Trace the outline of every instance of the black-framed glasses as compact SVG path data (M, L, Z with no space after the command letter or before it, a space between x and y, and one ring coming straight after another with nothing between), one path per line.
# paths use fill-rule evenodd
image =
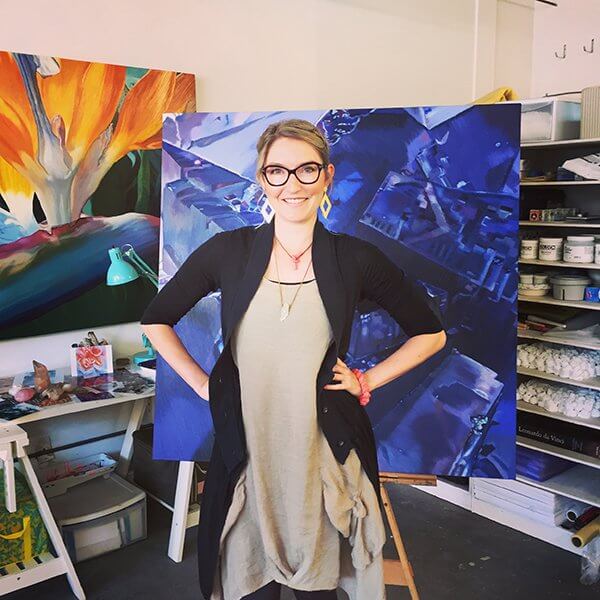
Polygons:
M300 165L294 169L288 169L280 165L268 165L262 168L261 171L268 183L272 186L282 186L286 184L293 173L300 183L305 184L313 184L319 179L321 172L326 166L315 162L308 162Z

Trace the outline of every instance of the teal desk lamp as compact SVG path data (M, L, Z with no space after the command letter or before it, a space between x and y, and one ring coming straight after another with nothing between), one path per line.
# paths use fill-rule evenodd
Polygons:
M150 266L138 255L130 244L126 244L122 248L114 247L108 250L111 263L108 269L106 277L106 284L109 286L115 286L125 284L135 280L142 276L148 279L158 290L158 276ZM149 360L156 359L156 354L147 336L143 334L142 339L146 352L138 353L134 355L133 359L136 364Z

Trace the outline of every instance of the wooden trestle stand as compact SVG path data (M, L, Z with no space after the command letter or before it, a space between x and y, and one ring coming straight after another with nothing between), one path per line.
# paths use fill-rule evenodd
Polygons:
M384 559L384 581L386 585L408 586L412 600L420 600L416 587L412 567L409 561L400 533L388 494L384 484L389 483L407 485L437 485L437 476L392 473L386 472L379 472L380 488L382 500L399 559Z

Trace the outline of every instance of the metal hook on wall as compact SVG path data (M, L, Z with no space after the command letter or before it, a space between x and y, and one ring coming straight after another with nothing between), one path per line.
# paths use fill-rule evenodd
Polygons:
M595 38L592 38L591 42L591 46L589 50L587 49L586 45L583 45L583 50L588 53L593 53L594 51L594 46Z
M567 48L566 44L563 44L563 48L562 55L559 55L555 50L555 57L561 59L565 59L566 57L566 48Z

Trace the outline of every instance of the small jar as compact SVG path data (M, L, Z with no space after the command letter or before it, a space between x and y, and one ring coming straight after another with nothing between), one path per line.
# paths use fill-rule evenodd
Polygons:
M523 273L519 274L519 280L521 284L532 285L534 282L534 275L532 274Z
M538 273L540 274L534 274L533 277L533 283L536 285L540 285L547 284L548 280L548 275L543 273Z
M560 261L562 257L563 238L540 238L538 255L540 260L551 261Z
M538 247L539 243L537 239L521 239L520 254L520 259L537 259L538 253Z
M564 246L563 261L571 263L592 263L594 260L594 236L568 236Z

